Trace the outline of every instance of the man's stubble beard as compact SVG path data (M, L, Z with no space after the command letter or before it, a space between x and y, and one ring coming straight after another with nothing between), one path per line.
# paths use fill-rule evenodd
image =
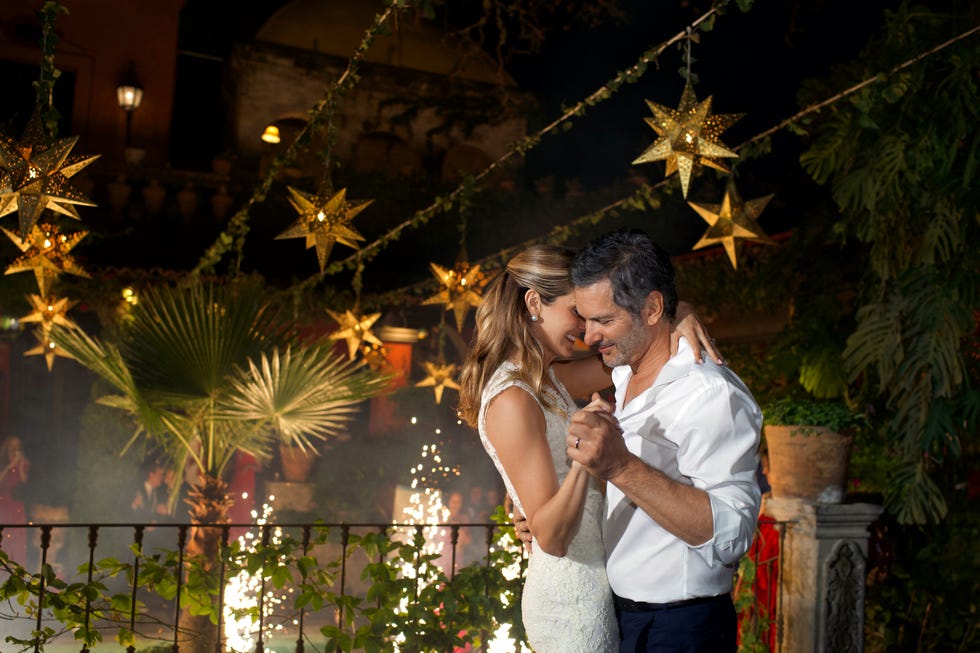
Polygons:
M619 340L613 342L614 348L608 357L604 355L603 358L604 363L610 368L628 364L636 358L641 350L646 346L646 340L644 330L642 326L638 326L636 321L631 315L631 327L628 333Z

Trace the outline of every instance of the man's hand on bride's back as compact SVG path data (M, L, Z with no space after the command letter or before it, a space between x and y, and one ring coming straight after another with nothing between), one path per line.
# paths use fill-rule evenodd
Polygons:
M512 513L512 519L517 537L523 542L526 549L530 553L530 545L532 540L532 536L529 529L529 525L525 516L515 508Z

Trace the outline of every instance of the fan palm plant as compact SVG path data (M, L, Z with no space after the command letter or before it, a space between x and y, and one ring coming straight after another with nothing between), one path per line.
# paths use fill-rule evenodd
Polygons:
M335 436L354 415L360 402L384 391L388 378L333 352L329 344L305 343L297 339L269 303L269 296L257 283L241 282L227 285L199 283L185 287L158 287L147 290L129 315L120 324L113 343L92 336L77 328L59 328L51 339L79 363L109 383L118 392L98 399L102 403L128 412L135 424L135 432L126 447L145 437L163 449L179 475L189 467L197 473L187 496L192 524L227 524L230 502L222 473L238 449L267 460L275 444L283 442L311 450L315 441ZM213 560L220 543L220 528L193 529L186 552Z
M182 472L189 466L197 472L198 480L192 489L190 516L197 523L220 523L227 515L222 474L237 449L268 460L274 444L283 442L311 450L315 442L336 435L355 414L359 403L384 391L388 378L334 353L328 344L300 342L284 325L258 283L240 283L224 286L201 283L182 288L164 286L148 289L130 315L120 325L116 343L109 343L77 329L57 329L51 339L76 361L111 384L119 393L103 397L98 402L127 411L136 423L131 443L144 436L164 449L176 472Z

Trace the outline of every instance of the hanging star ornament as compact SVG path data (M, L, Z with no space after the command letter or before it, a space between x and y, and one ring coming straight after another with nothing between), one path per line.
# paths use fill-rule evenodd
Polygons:
M697 249L720 243L723 245L734 268L737 269L736 240L741 239L770 244L776 244L762 229L757 222L758 217L772 198L773 194L747 201L742 200L733 184L729 184L722 201L721 205L688 203L710 226L701 238L692 249Z
M50 339L50 334L43 333L42 329L35 330L35 336L38 341L38 346L24 352L24 356L44 355L48 371L52 371L55 357L59 357L71 358L71 356L65 352Z
M26 237L46 208L76 219L80 217L74 205L93 206L96 205L70 184L69 179L97 159L99 155L84 157L69 157L69 153L77 142L78 137L62 138L48 144L43 128L39 111L35 110L20 141L16 141L0 133L0 217L15 211L19 212L19 230L22 237Z
M365 362L372 371L388 375L394 376L396 371L388 359L388 351L383 343L379 344L374 343L362 342L360 348L360 352Z
M423 365L429 376L416 384L416 387L433 387L434 390L436 403L440 404L444 389L449 388L459 391L460 387L455 381L456 368L456 364L437 363L429 361L423 361Z
M327 309L327 313L337 322L340 328L328 336L330 340L346 340L350 359L353 360L361 346L365 342L374 344L381 347L383 343L371 332L371 326L380 318L381 312L368 315L358 315L348 309L341 315Z
M27 299L34 311L19 320L23 323L37 323L42 334L46 339L50 334L52 327L57 325L72 329L75 325L67 316L67 312L78 302L63 298L59 299L53 296L44 297L34 294L28 294Z
M699 103L689 82L685 86L677 110L668 108L648 100L647 104L654 115L644 120L661 136L633 162L634 164L665 160L666 164L665 178L678 171L680 179L683 197L687 197L691 177L698 165L706 165L727 173L728 169L719 159L737 157L736 153L730 150L719 141L720 134L745 114L710 114L712 97Z
M27 237L23 239L16 234L4 228L0 228L17 246L23 253L5 269L5 275L28 270L34 270L41 296L47 296L50 285L60 274L66 273L84 277L90 277L74 260L68 253L89 232L81 231L63 235L54 223L37 223L31 227Z
M470 307L478 307L482 301L481 290L486 278L480 271L480 265L470 266L466 261L460 261L451 269L444 268L435 263L429 263L433 274L443 287L437 294L425 300L422 305L439 304L444 304L446 309L454 311L457 330L461 330L467 313Z
M334 245L340 243L356 249L364 237L350 226L352 219L374 201L373 200L346 201L346 187L328 198L322 195L313 195L288 186L289 202L300 215L299 219L285 231L278 235L275 239L306 238L306 248L316 247L320 271L324 270L327 259Z

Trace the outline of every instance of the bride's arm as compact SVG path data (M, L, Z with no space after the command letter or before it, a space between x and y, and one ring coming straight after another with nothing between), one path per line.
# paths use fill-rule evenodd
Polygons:
M556 376L572 397L576 399L586 399L594 393L612 387L611 369L606 366L597 354L590 354L583 358L567 361L556 362L551 366Z
M564 556L569 543L578 531L589 481L589 475L582 466L574 465L560 487L545 433L546 429L545 417L537 403L528 393L518 387L511 387L499 394L486 410L486 432L525 512L531 533L542 550L554 556Z

